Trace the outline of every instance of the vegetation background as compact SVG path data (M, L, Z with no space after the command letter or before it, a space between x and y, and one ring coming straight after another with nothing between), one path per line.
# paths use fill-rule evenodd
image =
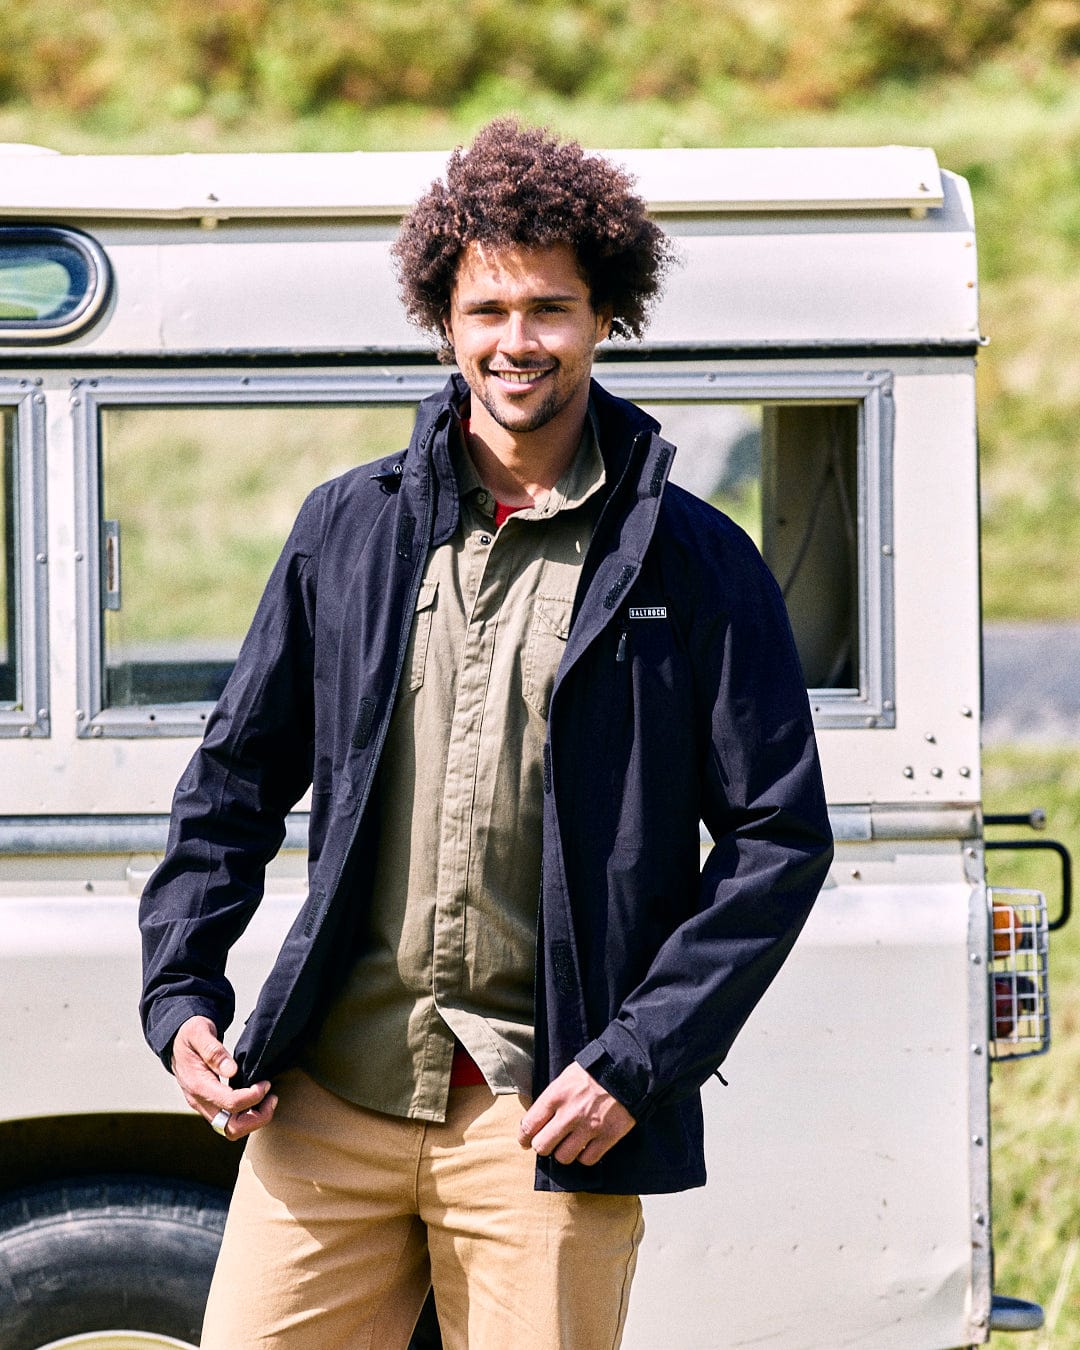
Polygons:
M68 152L448 148L496 113L515 112L600 146L926 144L973 185L978 220L983 328L991 340L980 359L985 611L989 620L1080 620L1080 485L1073 450L1080 414L1080 9L1075 0L816 0L460 0L452 9L438 0L222 0L198 6L181 0L6 0L0 11L0 141L31 141ZM1043 1301L1049 1313L1046 1332L994 1340L1021 1350L1080 1347L1077 1256L1080 1245L1080 921L1059 936L1053 956L1055 1049L1047 1058L999 1068L994 1089L997 1287ZM1080 839L1080 746L992 750L987 754L985 792L988 810L1045 805L1056 833L1075 846ZM1046 876L996 863L995 881L1047 882Z

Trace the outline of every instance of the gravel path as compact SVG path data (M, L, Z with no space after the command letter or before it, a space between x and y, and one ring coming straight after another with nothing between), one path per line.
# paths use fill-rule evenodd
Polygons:
M1051 744L1080 741L1080 624L992 624L984 628L984 740L989 743L1021 741Z

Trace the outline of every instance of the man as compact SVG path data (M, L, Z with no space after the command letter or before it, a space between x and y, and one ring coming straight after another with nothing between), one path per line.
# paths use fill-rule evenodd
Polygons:
M317 488L303 507L200 748L177 789L168 854L144 893L145 1030L193 1106L231 1140L249 1136L208 1307L203 1347L404 1347L431 1281L447 1347L617 1347L642 1228L639 1195L704 1183L700 1086L714 1071L792 945L825 875L832 850L806 695L779 593L749 540L718 512L665 481L673 452L649 417L590 382L594 350L607 336L640 336L672 253L621 170L543 132L500 120L485 129L409 214L394 247L407 311L451 352L461 372L421 407L408 451ZM232 1057L220 1039L234 1012L224 958L260 899L263 868L282 840L286 812L312 786L309 893ZM699 819L716 843L699 875Z

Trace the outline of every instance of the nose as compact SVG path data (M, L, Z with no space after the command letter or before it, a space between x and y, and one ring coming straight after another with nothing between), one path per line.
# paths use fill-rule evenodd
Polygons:
M526 353L536 348L536 340L528 316L521 311L511 310L507 316L500 335L498 346L500 353L509 356Z

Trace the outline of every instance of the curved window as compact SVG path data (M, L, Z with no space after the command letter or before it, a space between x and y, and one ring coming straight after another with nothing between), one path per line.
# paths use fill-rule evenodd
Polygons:
M68 229L46 226L0 226L0 342L66 340L91 325L107 300L110 277L109 263L101 247L90 237Z

